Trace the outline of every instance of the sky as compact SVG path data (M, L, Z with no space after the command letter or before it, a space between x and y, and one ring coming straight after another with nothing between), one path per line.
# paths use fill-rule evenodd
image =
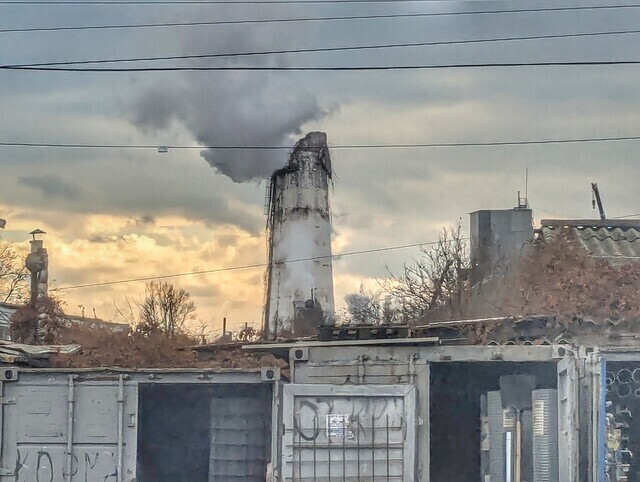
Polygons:
M640 136L640 65L333 72L266 72L262 71L93 73L0 70L0 142L19 142L170 145L291 145L308 130L326 131L330 144L445 143L630 136ZM50 277L71 312L118 320L117 311L142 297L144 281L64 290L77 285L265 263L266 251L264 204L265 182L271 171L287 162L288 151L176 150L161 154L154 149L73 149L0 147L0 216L8 221L0 235L20 249L28 249L28 231L44 228L50 257ZM336 149L331 152L335 174L331 197L333 216L333 252L339 253L434 241L443 228L460 224L468 233L468 213L477 209L512 208L529 172L528 195L535 219L597 217L591 206L590 182L598 182L609 217L640 213L640 191L636 188L638 141L486 147L379 149ZM459 40L631 30L640 26L640 6L629 8L493 14L159 28L0 33L0 64L178 55ZM9 28L362 15L406 14L528 8L532 3L519 0L441 1L373 4L265 5L0 5L0 30ZM189 63L204 66L350 66L553 61L638 60L640 33L588 37L196 60ZM260 324L264 294L264 267L167 279L192 293L200 320L219 331L224 316L232 327ZM362 285L375 290L377 281L420 254L416 248L334 259L335 290L338 303ZM534 6L633 5L629 0L539 0ZM185 60L156 63L160 66L191 65Z

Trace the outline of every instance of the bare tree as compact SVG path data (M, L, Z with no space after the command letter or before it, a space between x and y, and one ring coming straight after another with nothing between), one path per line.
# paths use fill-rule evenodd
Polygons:
M24 260L15 250L12 244L6 242L0 241L0 301L5 302L22 303L28 296L28 284L29 274L24 264Z
M468 247L462 236L461 227L453 229L444 229L436 245L429 248L421 248L422 257L410 263L405 263L400 274L390 273L390 277L382 282L383 290L393 298L397 309L401 314L404 321L409 322L423 318L429 313L438 312L443 316L460 316L463 308L463 295L468 283L468 277L470 266L468 255Z
M204 320L199 319L194 325L188 332L189 336L194 338L201 344L207 344L208 340L212 338L212 329L211 324Z
M178 289L172 284L165 282L150 282L146 286L144 299L139 304L139 319L137 330L143 333L149 333L153 331L161 331L170 335L176 335L184 332L185 324L192 316L196 309L189 293L182 289Z
M122 308L113 300L113 304L117 314L120 319L130 325L134 327L137 323L136 315L134 311L134 302L127 296L125 300L126 307Z

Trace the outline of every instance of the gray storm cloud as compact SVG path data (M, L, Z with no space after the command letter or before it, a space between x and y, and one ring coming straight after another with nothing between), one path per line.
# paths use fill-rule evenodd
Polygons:
M23 185L34 189L38 191L43 195L48 197L65 198L76 198L80 193L80 189L74 185L57 176L47 175L30 175L28 176L21 176L18 181Z

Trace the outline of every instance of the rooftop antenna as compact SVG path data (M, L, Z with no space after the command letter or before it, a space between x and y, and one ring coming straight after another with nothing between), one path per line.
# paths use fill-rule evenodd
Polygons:
M522 192L518 191L518 209L525 209L529 208L528 197L528 168L526 168L525 173L525 196L521 198L521 193Z
M606 216L604 210L602 201L597 183L591 183L592 193L592 207L595 211L596 205L599 211L600 219L602 220L606 220Z

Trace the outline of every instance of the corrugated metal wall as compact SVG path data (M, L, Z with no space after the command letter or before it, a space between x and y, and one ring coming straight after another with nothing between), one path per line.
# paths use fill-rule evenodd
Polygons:
M210 405L211 409L210 437L209 482L264 482L266 467L270 453L271 427L271 408L270 393L263 390L250 396L246 392L230 396L213 398Z
M0 452L0 482L231 482L235 481L263 482L267 464L270 459L271 436L272 385L260 381L260 373L209 373L179 372L163 373L88 371L68 372L39 371L19 371L17 381L0 382L1 421Z
M534 482L559 482L558 454L558 414L557 391L550 389L541 389L532 391L533 423L533 445L534 467Z

